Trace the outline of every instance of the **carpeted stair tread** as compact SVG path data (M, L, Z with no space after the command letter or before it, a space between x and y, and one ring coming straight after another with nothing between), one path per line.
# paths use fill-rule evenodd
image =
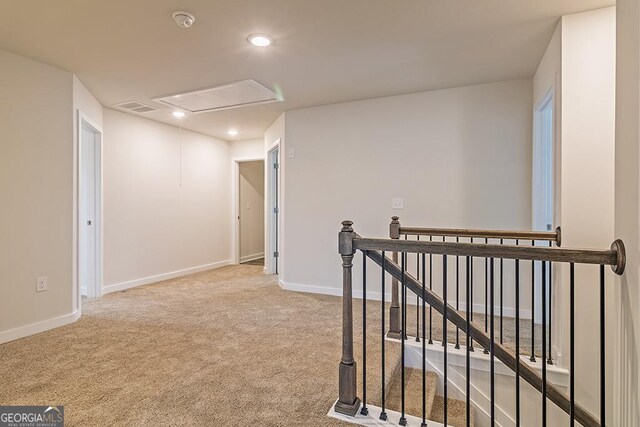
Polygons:
M419 369L405 368L405 413L411 415L418 417L422 417L422 371ZM388 391L386 405L388 409L394 410L400 412L401 410L401 381L400 369L393 378ZM433 372L427 371L426 380L426 397L425 401L427 418L431 410L435 397L438 379L437 374Z
M447 426L460 427L466 427L466 402L459 400L450 398L448 399L447 412L448 416L447 421ZM437 422L444 423L444 396L435 396L435 397L429 419ZM474 426L474 408L471 406L470 417L470 425Z

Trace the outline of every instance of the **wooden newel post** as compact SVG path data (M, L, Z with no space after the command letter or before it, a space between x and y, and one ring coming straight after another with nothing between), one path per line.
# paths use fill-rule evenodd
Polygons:
M360 406L360 399L356 396L357 392L357 385L356 378L357 372L356 363L353 356L353 321L352 298L352 271L354 254L353 243L354 232L352 227L353 221L342 221L343 227L339 234L339 252L342 258L343 276L343 317L342 340L342 356L339 368L339 398L335 405L335 411L341 413L351 416L355 416Z
M400 316L398 280L394 277L392 280L392 294L391 305L389 311L389 329L388 336L391 338L400 339L401 335L401 327ZM398 216L393 216L390 225L390 239L400 239L400 224ZM398 262L398 252L392 252L392 261L397 264Z

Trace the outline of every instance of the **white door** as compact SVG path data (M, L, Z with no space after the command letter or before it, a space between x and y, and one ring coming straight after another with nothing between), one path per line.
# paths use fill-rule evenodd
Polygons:
M99 185L100 133L83 121L80 131L79 157L80 161L79 188L79 280L81 295L92 297L100 296L98 288L99 284L98 277L98 222Z
M553 157L554 151L553 94L549 93L542 101L535 112L535 126L533 180L533 226L535 230L544 231L552 231L553 227L553 218L554 210L553 201L554 193L553 188L554 184L553 175L554 161Z
M268 180L268 195L267 193L268 207L267 215L268 221L268 230L267 237L268 241L267 248L267 252L264 256L268 274L278 274L280 269L279 260L280 256L279 243L280 193L280 175L279 144L268 152L268 172L267 176Z
M552 231L554 227L554 171L555 164L554 159L554 136L555 128L554 124L553 91L551 90L537 105L534 112L534 140L532 193L533 211L533 229L539 231ZM535 286L535 323L542 323L542 280L540 263L536 263ZM547 302L550 302L549 287L550 273L547 271L546 284ZM536 245L548 245L548 242L537 242ZM547 307L547 317L549 314L549 307Z

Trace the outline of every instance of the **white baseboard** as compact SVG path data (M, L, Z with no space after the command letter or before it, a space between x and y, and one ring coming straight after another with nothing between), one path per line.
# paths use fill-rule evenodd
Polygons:
M333 287L301 284L286 282L279 280L279 284L282 289L299 292L322 294L336 296L342 296L342 289ZM367 300L381 301L382 293L375 291L367 291ZM515 317L516 308L510 307L503 307L503 315L506 317ZM484 314L485 306L482 304L473 304L474 314ZM520 309L520 319L531 319L531 310L527 309ZM353 290L353 298L362 299L363 295L362 290ZM410 305L416 305L416 298L407 297L407 303ZM460 310L466 310L466 302L460 302L458 306ZM500 310L500 306L494 306L494 314L499 316ZM385 296L385 302L391 301L391 293L387 292ZM449 300L449 305L455 307L455 300Z
M240 263L242 263L252 261L257 259L264 258L264 252L263 252L261 253L260 253L249 255L244 256L240 258Z
M230 260L221 261L212 263L190 268L156 275L119 283L104 286L102 294L112 293L125 290L144 285L166 280L186 275L221 267L225 266L230 264Z
M279 284L282 289L298 292L320 294L336 296L342 296L342 289L330 287L319 286L300 284L295 284L279 280ZM367 300L382 301L382 292L377 292L367 291ZM362 299L364 293L360 290L353 290L353 298ZM385 300L387 302L391 301L391 293L386 293Z
M75 322L80 317L81 311L77 310L71 313L53 318L22 326L5 331L0 331L0 344L12 341L59 327Z

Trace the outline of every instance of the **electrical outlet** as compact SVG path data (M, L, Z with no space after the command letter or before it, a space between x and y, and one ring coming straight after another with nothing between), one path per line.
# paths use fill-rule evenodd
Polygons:
M48 281L47 277L38 277L37 280L36 288L36 292L40 292L45 291L48 289Z

